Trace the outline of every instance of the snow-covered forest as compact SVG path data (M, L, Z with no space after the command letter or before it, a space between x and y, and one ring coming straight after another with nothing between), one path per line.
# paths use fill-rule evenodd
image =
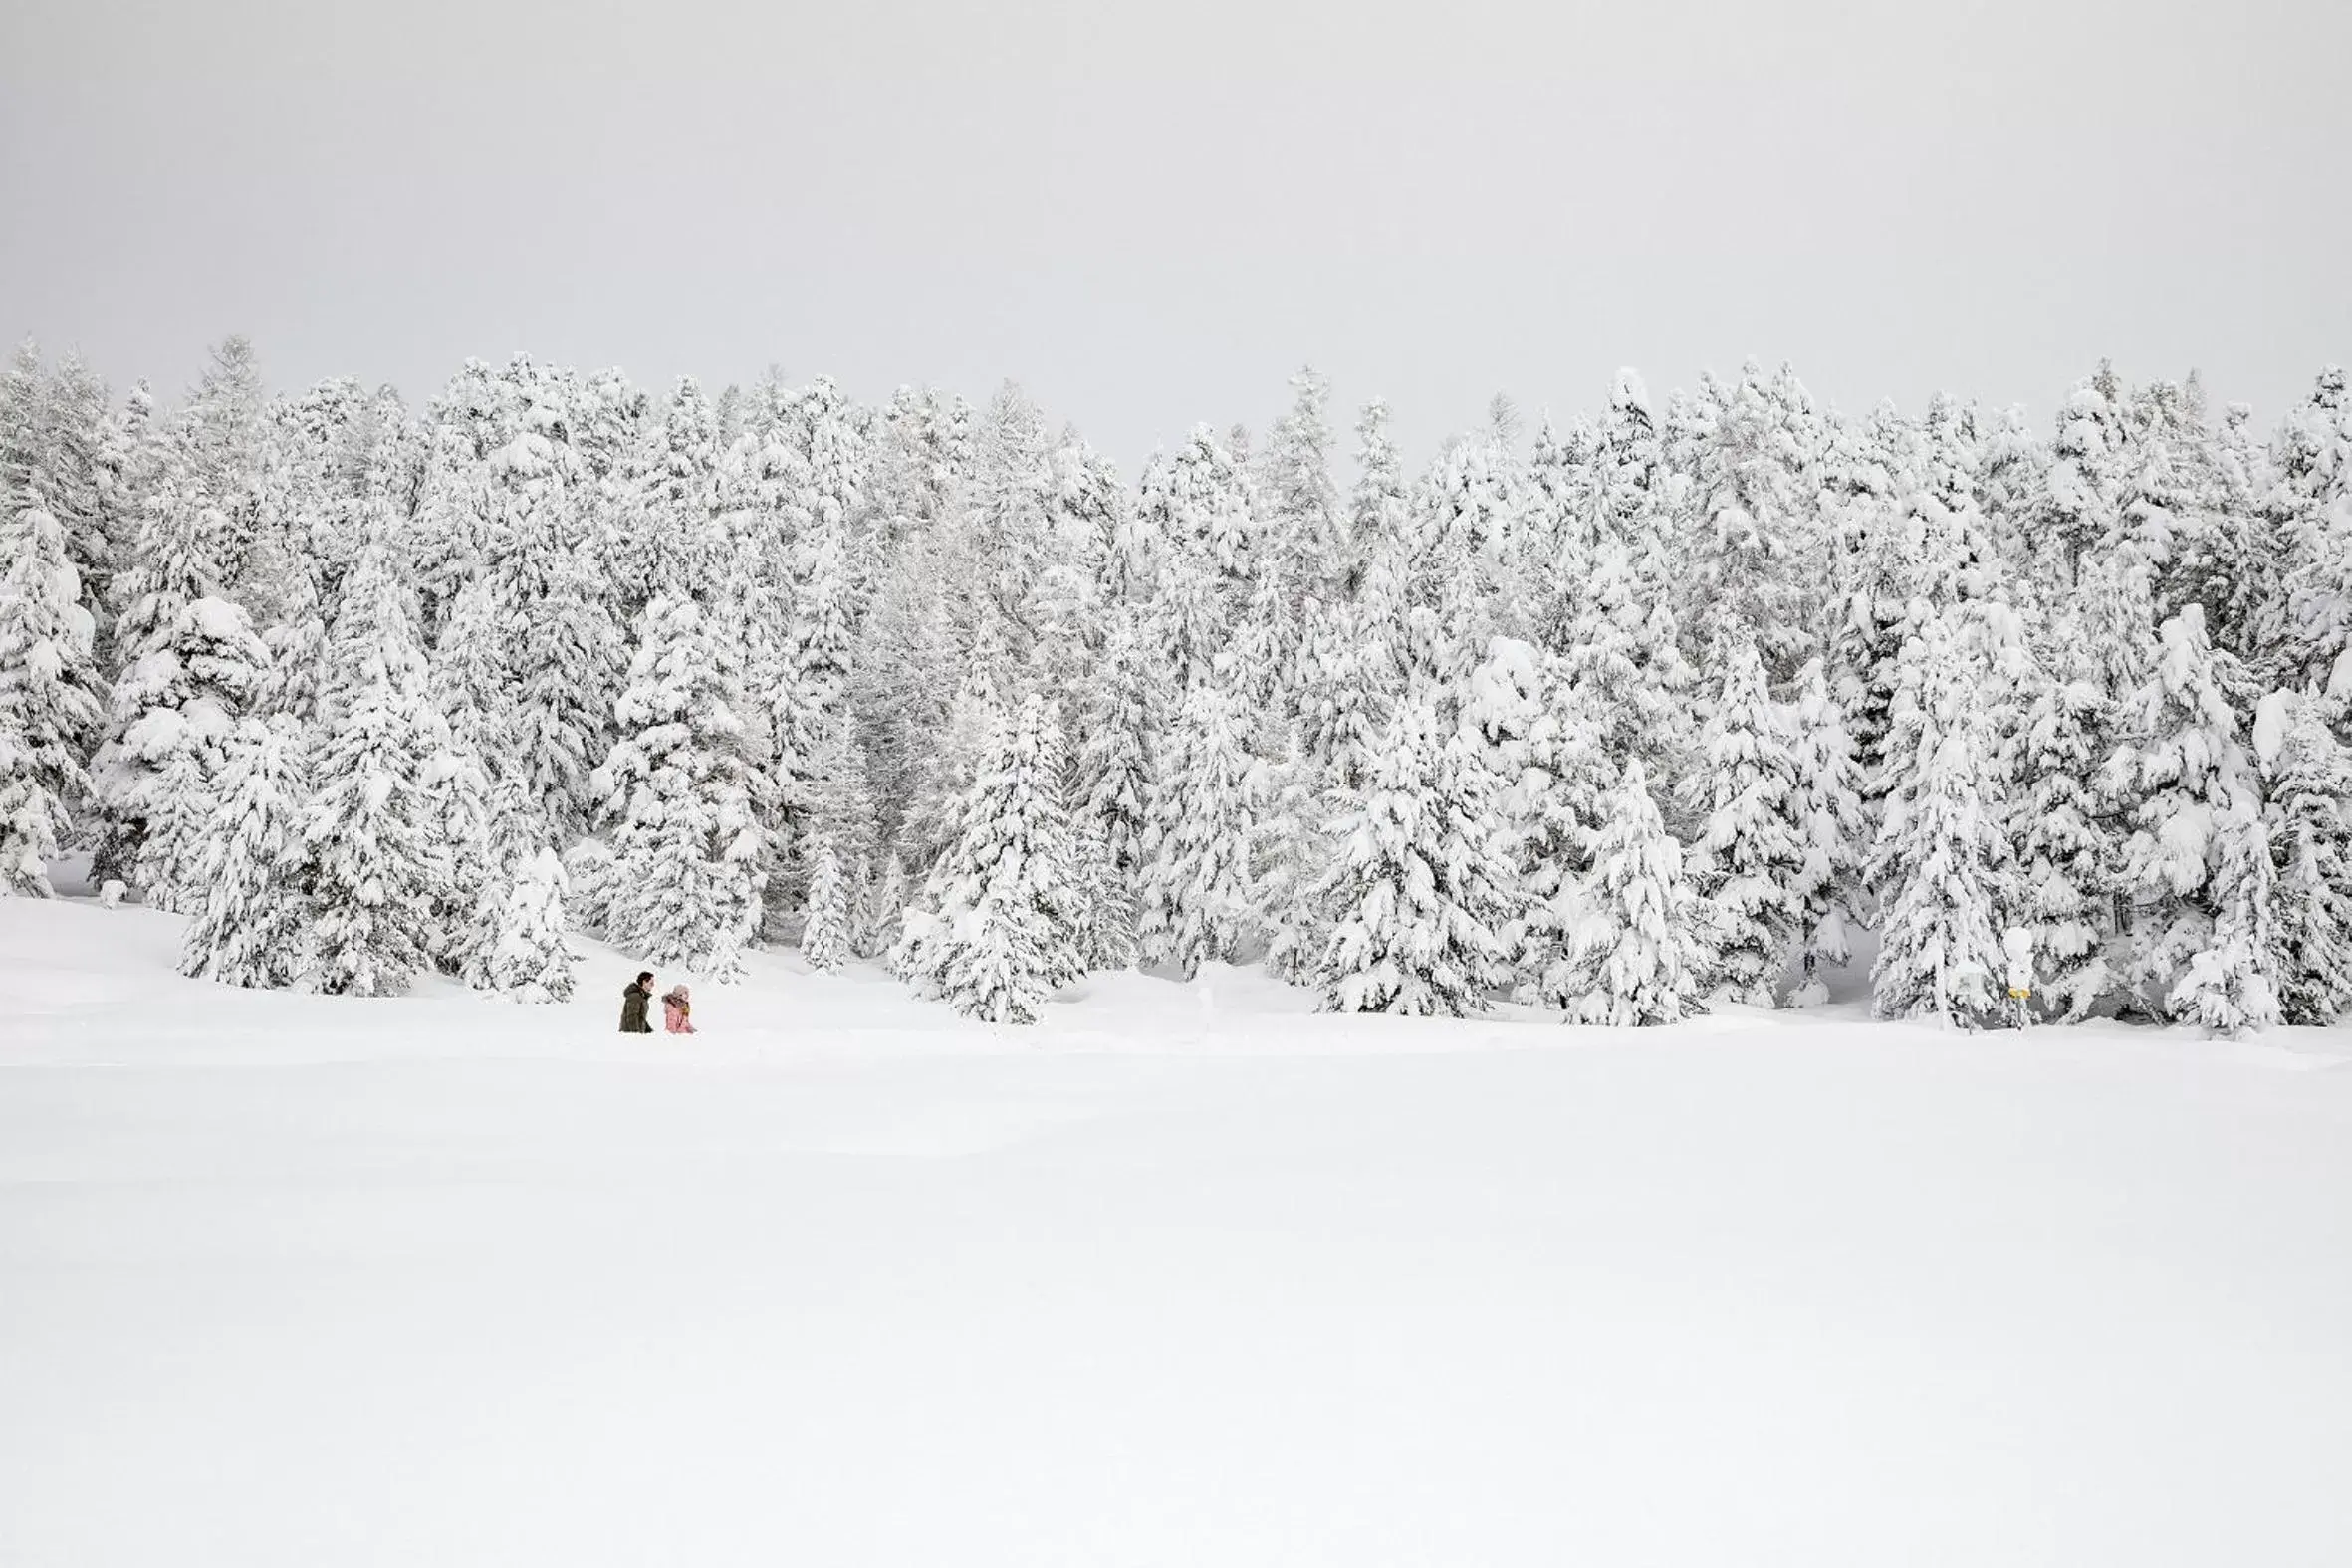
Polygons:
M576 930L660 966L725 977L752 944L795 943L815 968L870 959L971 1015L1017 1023L1090 970L1256 961L1339 1010L1464 1014L1512 998L1587 1023L1662 1024L1726 1000L1797 1007L1824 995L1823 969L1868 959L1877 1012L1980 1028L2119 1013L2236 1031L2334 1020L2352 1000L2352 406L2339 370L2268 423L2187 381L2129 385L2102 365L2047 425L1945 397L1916 412L1826 410L1785 367L1652 397L1629 371L1590 410L1526 419L1509 403L1426 459L1397 451L1380 401L1345 416L1310 372L1269 430L1194 428L1128 478L1011 384L981 406L926 388L863 406L830 384L639 388L617 372L470 362L421 409L348 378L273 397L248 343L231 337L175 405L24 346L0 385L0 883L35 898L71 850L151 905L189 916L183 970L231 985L382 996L433 970L529 1003L571 995Z

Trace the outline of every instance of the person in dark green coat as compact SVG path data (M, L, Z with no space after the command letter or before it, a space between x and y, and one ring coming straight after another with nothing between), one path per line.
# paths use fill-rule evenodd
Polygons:
M619 1031L627 1033L654 1033L647 1014L654 977L652 972L643 972L623 991L622 998L623 1002Z

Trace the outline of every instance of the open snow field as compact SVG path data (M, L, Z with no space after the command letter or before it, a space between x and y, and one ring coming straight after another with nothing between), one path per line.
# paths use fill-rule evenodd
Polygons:
M576 1007L532 1011L447 991L380 1004L234 993L170 975L178 922L146 911L0 903L0 1563L12 1568L345 1568L349 1565L2312 1565L2352 1563L2352 1039L2295 1033L2250 1046L2113 1029L1966 1039L1830 1016L1739 1013L1639 1036L1536 1025L1325 1018L1257 974L1099 980L1032 1032L968 1026L874 973L815 978L768 954L744 987L697 989L702 1036L623 1040L611 1031L629 963L596 950Z

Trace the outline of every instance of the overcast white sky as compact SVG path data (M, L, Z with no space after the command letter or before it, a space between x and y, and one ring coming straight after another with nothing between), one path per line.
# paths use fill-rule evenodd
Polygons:
M2275 413L2324 362L2352 358L2352 6L2333 0L1955 0L1930 6L1677 0L1157 4L519 0L365 5L219 0L0 0L0 330L81 347L110 376L181 387L209 338L246 330L280 386L346 372L427 394L468 354L623 366L642 381L830 372L861 396L926 379L982 396L1009 375L1126 464L1198 419L1265 421L1299 361L1324 368L1343 403L1385 394L1417 450L1476 420L1497 389L1530 409L1597 407L1618 364L1638 365L1656 390L1753 356L1792 359L1818 395L1848 408L1950 388L2046 410L2103 353L2137 377L2204 367L2217 395Z

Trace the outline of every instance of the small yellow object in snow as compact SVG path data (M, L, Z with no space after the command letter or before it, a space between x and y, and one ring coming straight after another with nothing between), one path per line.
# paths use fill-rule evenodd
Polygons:
M2030 995L2029 988L2015 987L2009 987L2008 996L2013 1000L2023 1001L2028 999Z

